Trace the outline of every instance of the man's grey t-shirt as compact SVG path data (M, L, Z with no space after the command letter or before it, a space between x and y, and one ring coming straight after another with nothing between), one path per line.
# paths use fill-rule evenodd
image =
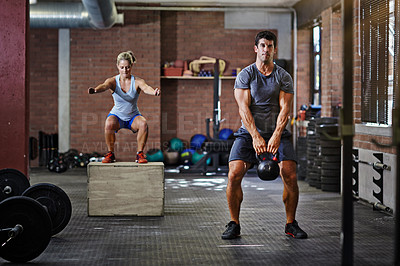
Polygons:
M293 86L293 81L289 73L279 66L275 64L274 68L271 74L268 76L263 75L257 68L256 64L253 63L242 70L237 76L234 87L236 89L250 89L251 95L251 103L249 107L255 121L255 124L259 132L263 135L268 135L274 132L276 125L277 118L280 112L279 99L280 90L281 90L287 93L294 93ZM245 129L245 127L242 121L242 128Z

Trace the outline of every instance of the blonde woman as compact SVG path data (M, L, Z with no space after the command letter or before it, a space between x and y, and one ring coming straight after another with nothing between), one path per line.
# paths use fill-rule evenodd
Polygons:
M133 65L136 61L132 51L127 51L119 54L117 58L117 67L119 74L105 80L105 82L95 87L91 87L87 90L89 94L95 94L103 92L107 90L111 90L114 101L114 105L107 117L105 123L105 138L108 152L102 162L107 163L115 162L114 145L116 138L115 133L122 128L126 128L137 134L137 146L136 163L147 163L143 150L146 144L148 135L148 127L146 119L141 115L137 106L137 101L141 91L148 95L160 96L161 91L158 87L154 89L150 86L142 79L131 74Z

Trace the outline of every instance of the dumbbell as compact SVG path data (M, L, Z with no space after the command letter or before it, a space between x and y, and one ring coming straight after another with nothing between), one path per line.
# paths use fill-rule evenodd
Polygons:
M280 172L280 168L278 164L279 159L278 161L277 154L273 155L269 153L263 153L265 154L256 155L256 156L259 161L259 163L257 169L257 173L260 179L266 181L270 181L274 180L279 176Z

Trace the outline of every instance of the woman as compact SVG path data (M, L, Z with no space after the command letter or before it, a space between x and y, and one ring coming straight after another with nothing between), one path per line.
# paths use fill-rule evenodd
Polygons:
M146 144L148 135L148 127L146 119L141 115L137 106L137 101L141 91L149 95L159 96L161 92L159 88L154 89L150 86L142 79L138 77L134 77L131 73L133 64L136 60L132 52L128 51L119 54L117 58L117 67L120 74L107 79L103 83L94 88L90 87L88 90L89 95L103 92L107 90L111 90L114 101L114 105L106 119L105 126L105 136L106 144L108 148L108 152L102 162L107 163L115 162L114 145L116 139L115 134L119 129L124 128L130 129L133 133L137 133L137 148L136 163L147 163L143 150Z

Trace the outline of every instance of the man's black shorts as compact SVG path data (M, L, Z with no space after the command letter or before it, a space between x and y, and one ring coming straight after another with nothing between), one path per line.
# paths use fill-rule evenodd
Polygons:
M240 160L254 164L258 164L258 161L256 157L256 153L253 147L251 135L243 128L239 128L239 129L235 134L235 140L231 149L229 158L229 162L235 160ZM281 141L280 145L278 149L278 157L279 161L292 160L297 163L296 155L294 150L289 132L284 132L287 134L282 134ZM270 136L263 136L267 144Z

